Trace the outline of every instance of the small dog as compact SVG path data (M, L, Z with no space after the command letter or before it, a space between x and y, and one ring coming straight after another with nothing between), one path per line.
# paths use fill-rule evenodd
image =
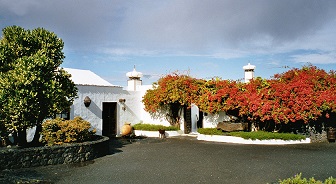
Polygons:
M165 130L163 130L159 129L159 138L163 138L162 139L166 137L165 134Z

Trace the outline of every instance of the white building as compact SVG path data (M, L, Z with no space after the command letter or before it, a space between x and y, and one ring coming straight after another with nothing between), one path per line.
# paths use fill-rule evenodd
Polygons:
M142 98L148 89L152 87L151 85L144 86L141 81L142 73L136 71L134 66L134 70L125 75L129 77L127 89L123 89L123 87L114 85L108 82L89 70L84 70L65 68L66 71L71 74L72 78L78 89L78 98L75 99L69 114L69 118L72 119L77 116L81 117L85 120L90 122L93 128L96 128L98 135L104 135L109 136L114 135L119 136L121 128L125 123L130 123L133 125L138 123L161 124L169 127L169 123L164 118L160 119L156 119L144 110L144 106L142 102ZM197 106L193 105L191 109L184 109L180 129L186 133L193 133L197 132L197 128L207 128L216 127L218 122L229 119L224 112L216 114L209 114L200 112Z

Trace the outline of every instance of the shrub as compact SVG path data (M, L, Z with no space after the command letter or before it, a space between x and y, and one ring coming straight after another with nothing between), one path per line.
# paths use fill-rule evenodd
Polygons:
M140 123L138 124L133 125L133 128L136 130L154 131L157 131L161 129L161 130L172 131L177 131L178 129L178 127L172 126L167 126L169 127L161 125L145 124Z
M322 184L322 181L318 180L315 180L313 177L308 179L306 178L301 178L302 176L302 172L294 177L288 178L289 179L279 180L279 183L282 184ZM336 184L336 179L332 178L334 177L330 177L323 182L326 184Z
M90 131L91 125L90 127L90 123L84 120L80 117L76 117L72 120L64 120L60 118L45 121L42 125L42 142L47 144L50 145L57 145L65 143L82 142L92 140L94 134L95 134L96 130L94 129Z
M198 133L208 135L223 135L223 134L222 130L218 130L215 128L198 128Z
M234 136L241 137L245 139L248 139L257 140L255 139L262 140L278 139L285 140L302 140L306 138L305 136L297 134L287 133L277 133L261 131L257 131L255 132L230 132L229 135Z

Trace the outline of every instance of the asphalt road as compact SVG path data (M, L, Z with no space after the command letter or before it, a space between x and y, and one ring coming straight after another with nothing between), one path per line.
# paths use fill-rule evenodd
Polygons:
M127 183L147 184L152 183L164 184L169 183L240 183L257 184L276 183L279 179L283 179L294 176L295 174L302 173L304 177L311 177L322 180L331 176L336 177L336 143L331 143L288 145L279 145L275 146L265 145L242 145L226 143L216 143L200 141L188 137L186 138L168 138L163 140L159 139L149 138L140 140L130 143L125 140L115 140L111 141L111 154L88 162L77 164L50 166L16 170L7 172L11 174L46 181L53 183L67 184L72 183L85 184L118 183L122 184Z

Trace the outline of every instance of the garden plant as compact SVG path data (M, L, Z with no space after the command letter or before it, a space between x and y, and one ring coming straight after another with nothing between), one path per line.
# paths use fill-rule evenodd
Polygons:
M161 78L158 82L153 84L153 89L148 91L143 98L143 102L145 106L145 110L155 116L166 116L171 125L178 126L180 122L181 115L180 111L185 107L191 108L191 104L197 105L202 112L214 114L223 111L230 115L236 116L241 121L248 122L251 128L253 125L258 130L284 132L305 133L309 128L313 130L320 131L325 127L336 127L336 73L332 71L327 72L314 66L305 66L300 69L294 68L286 72L280 74L276 74L270 79L255 78L248 83L244 83L239 81L225 80L217 78L210 80L206 80L193 78L187 75L170 74Z
M332 177L330 177L324 180L324 182L323 182L320 180L316 180L316 179L312 177L307 179L308 178L302 178L302 173L301 173L299 174L298 174L293 177L282 180L279 180L279 184L336 184L336 179Z
M42 142L50 146L53 145L59 145L65 143L77 143L94 140L93 139L94 135L95 135L96 131L95 129L90 130L91 128L91 124L87 121L84 120L80 117L76 117L72 120L65 120L60 118L52 119L45 121L42 125Z
M269 132L263 131L245 132L241 131L231 132L223 132L223 131L216 128L200 128L196 131L198 131L198 133L206 135L221 135L232 136L241 137L245 139L258 140L268 140L272 139L289 140L303 140L307 138L303 135L299 134L285 133Z
M60 67L65 57L63 51L64 43L56 34L42 28L27 30L18 26L10 26L2 29L2 36L0 40L0 132L1 140L7 140L9 133L13 135L15 143L24 147L28 146L26 135L26 130L36 126L35 136L30 144L35 145L39 144L40 133L42 130L42 123L45 119L63 111L67 111L77 95L77 89L74 83L70 79L70 75Z
M141 123L133 125L133 128L136 130L153 131L163 130L170 131L174 131L178 130L178 128L174 126L170 126L166 127L168 126L159 125L149 124L144 124Z

